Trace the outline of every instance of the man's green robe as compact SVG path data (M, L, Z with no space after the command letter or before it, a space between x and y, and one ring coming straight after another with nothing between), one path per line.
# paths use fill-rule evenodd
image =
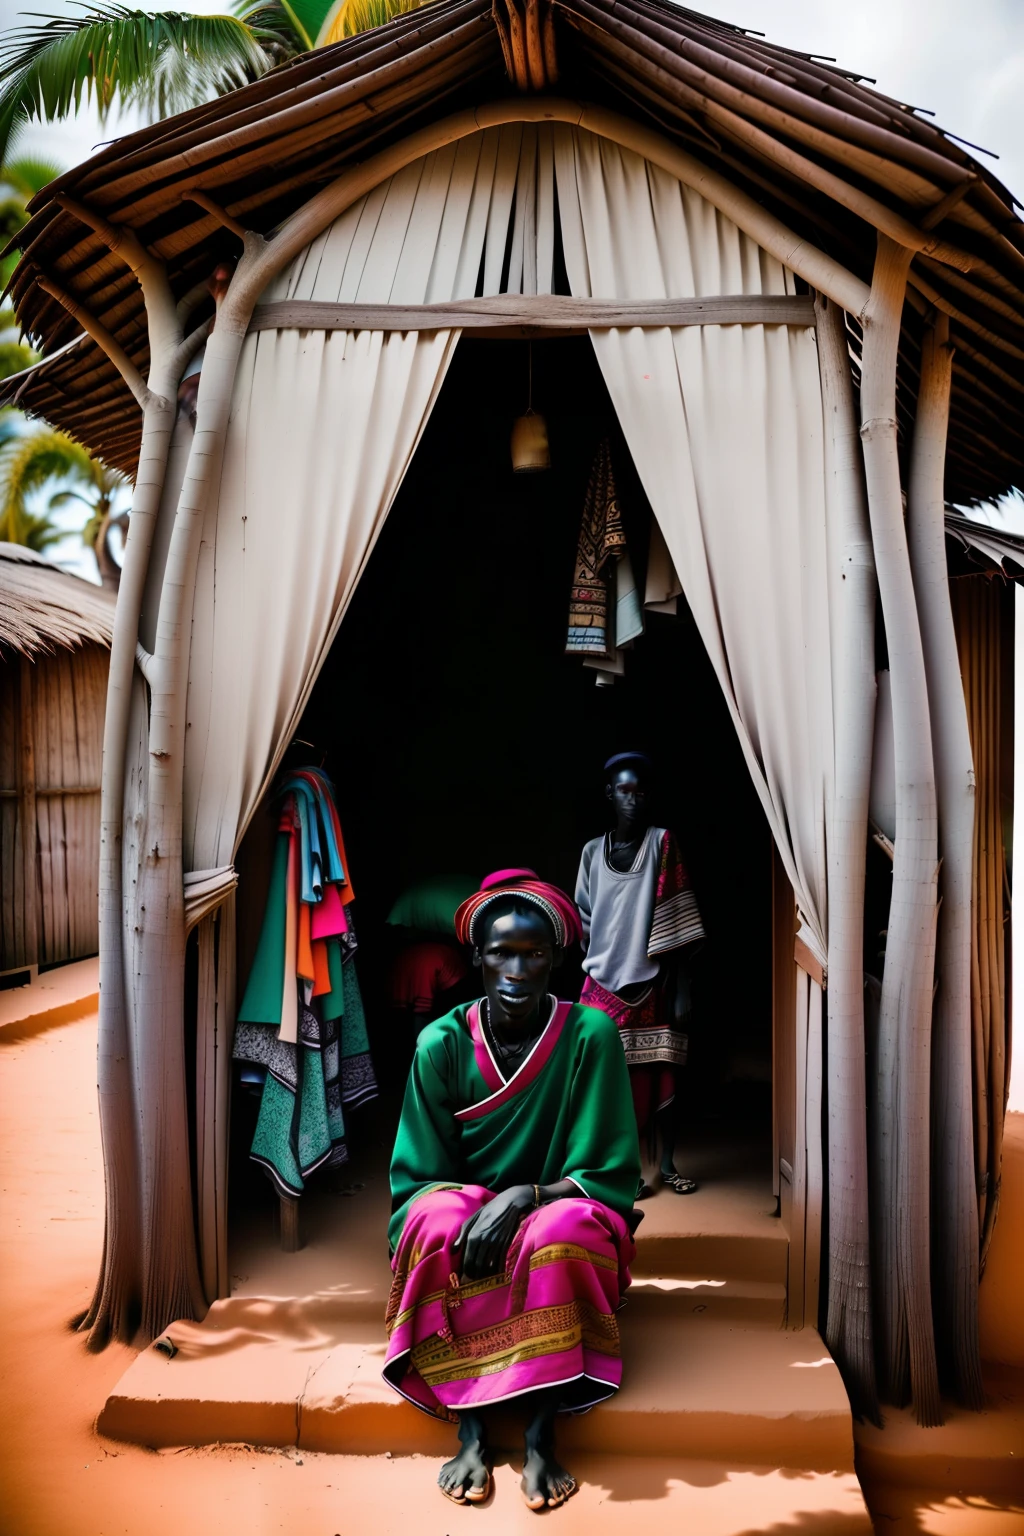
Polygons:
M640 1170L638 1142L627 1067L616 1026L603 1012L577 1004L571 1007L550 1055L538 1071L527 1060L508 1084L514 1090L505 1102L476 1118L459 1122L455 1114L495 1095L480 1069L465 1006L458 1007L421 1031L409 1077L391 1168L392 1208L388 1241L396 1250L411 1202L430 1188L475 1184L497 1192L517 1183L551 1184L571 1178L585 1195L606 1205L632 1225Z

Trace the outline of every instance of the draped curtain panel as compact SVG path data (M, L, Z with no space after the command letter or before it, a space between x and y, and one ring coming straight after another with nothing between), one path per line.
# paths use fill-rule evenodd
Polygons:
M971 993L975 1150L982 1265L986 1257L998 1210L1002 1144L1008 1084L1009 1026L1006 992L1006 928L1009 912L1001 798L1003 688L1002 684L1003 610L1006 594L1002 581L979 576L953 580L950 587L975 769L976 788L972 912L972 962Z
M822 410L816 343L811 329L756 325L597 330L590 334L618 417L730 710L746 760L797 899L803 939L824 969L827 959L826 830L833 780L833 740ZM621 300L794 292L793 275L699 196L631 151L575 128L555 129L557 190L566 267L574 296ZM685 711L685 678L674 703Z
M185 869L223 872L226 892L237 846L292 734L413 453L449 364L459 333L283 331L252 334L245 343L236 384L219 491L207 514L194 609L185 767ZM473 135L405 168L359 201L304 250L266 290L262 300L421 304L505 292L551 292L554 247L553 130L518 124Z
M206 515L193 614L184 781L184 854L191 920L201 919L200 1060L227 1061L234 980L227 949L230 907L213 935L215 904L233 891L235 852L298 721L428 419L458 340L458 332L304 331L255 331L245 342L234 393L219 487ZM595 331L593 341L614 405L721 685L799 905L804 940L823 967L826 956L825 816L830 793L832 737L821 406L815 344L809 328L730 326ZM420 305L498 294L548 294L554 288L559 231L572 295L620 300L793 293L793 277L708 203L633 153L566 126L518 124L481 132L406 166L347 210L268 287L261 300ZM216 1067L197 1143L204 1276L208 1289L223 1288L227 1079ZM676 703L685 709L685 678Z

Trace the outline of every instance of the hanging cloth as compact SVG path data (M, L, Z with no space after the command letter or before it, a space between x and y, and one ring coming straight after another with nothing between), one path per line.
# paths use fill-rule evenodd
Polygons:
M579 538L570 604L566 652L607 658L614 649L615 635L610 630L608 575L612 564L626 551L626 537L613 474L609 442L606 437L598 447L588 483Z
M644 606L647 611L675 615L678 611L678 599L682 594L682 588L657 517L652 517L651 521L649 551L645 590Z
M304 769L289 774L280 782L283 794L275 854L259 943L239 1013L233 1056L246 1064L250 1080L262 1081L260 1111L251 1151L282 1195L297 1198L314 1169L347 1159L342 1104L358 1105L377 1095L377 1089L355 963L356 939L344 845L330 781L320 770Z

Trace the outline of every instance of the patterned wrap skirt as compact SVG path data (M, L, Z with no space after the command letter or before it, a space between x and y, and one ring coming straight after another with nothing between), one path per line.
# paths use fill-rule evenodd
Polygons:
M621 1383L620 1337L616 1314L628 1286L635 1245L624 1218L599 1202L582 1197L557 1200L526 1215L509 1248L505 1272L473 1281L459 1281L453 1245L465 1221L495 1196L478 1185L426 1192L412 1203L392 1265L393 1281L386 1319L388 1341L383 1377L398 1392L427 1413L453 1421L461 1411L498 1403L540 1390L560 1388L560 1411L582 1411L611 1396Z

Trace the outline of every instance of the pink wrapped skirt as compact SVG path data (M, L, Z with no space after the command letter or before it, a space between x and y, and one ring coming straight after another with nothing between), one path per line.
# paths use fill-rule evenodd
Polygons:
M386 1321L389 1342L383 1374L386 1382L418 1407L438 1417L452 1420L462 1410L498 1403L532 1392L560 1387L562 1410L579 1412L611 1396L621 1383L620 1339L616 1313L628 1286L635 1245L625 1220L601 1203L582 1197L555 1201L525 1216L510 1247L504 1273L461 1283L452 1247L464 1222L494 1196L478 1185L425 1193L412 1203L392 1266L394 1274Z

